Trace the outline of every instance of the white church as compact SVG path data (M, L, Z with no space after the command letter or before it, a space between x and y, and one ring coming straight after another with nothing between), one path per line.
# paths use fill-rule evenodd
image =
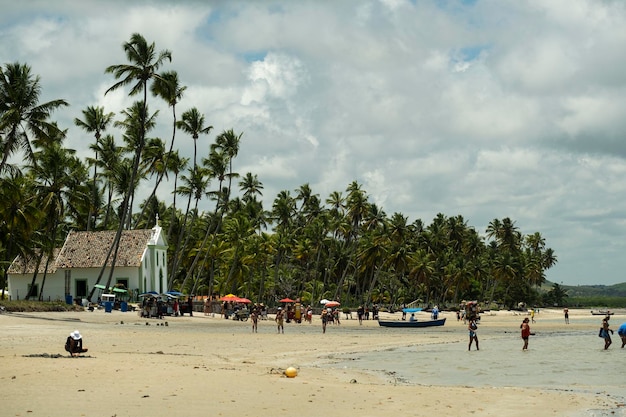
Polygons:
M97 283L97 279L116 234L115 230L90 232L73 231L68 234L63 246L55 251L48 265L44 284L43 279L46 266L46 256L41 260L32 294L38 294L42 291L42 300L67 300L70 295L74 300L86 298ZM123 288L135 294L153 291L160 293L167 291L167 243L157 219L157 224L153 229L135 230L126 230L122 232L118 254L110 286ZM36 267L36 258L26 259L18 256L12 263L8 270L8 288L12 299L24 299L32 285L32 280ZM110 273L110 266L107 266L97 288L102 288L107 281Z

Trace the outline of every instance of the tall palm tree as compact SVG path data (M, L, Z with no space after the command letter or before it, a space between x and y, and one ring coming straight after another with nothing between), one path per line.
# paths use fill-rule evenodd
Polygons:
M109 66L104 72L113 74L118 81L106 90L105 94L131 84L130 97L143 92L142 110L139 115L138 145L133 163L129 187L123 200L120 223L114 240L108 252L96 282L99 283L103 275L112 253L111 267L106 286L110 286L117 257L121 235L125 225L128 206L134 192L135 181L139 168L140 158L143 152L148 120L147 98L148 84L151 80L162 78L157 72L166 60L171 61L171 52L166 50L156 53L154 43L149 44L141 34L133 33L129 42L124 43L123 48L130 64L122 64ZM88 298L90 301L95 291L95 286L90 292Z
M231 129L230 130L224 131L216 137L215 143L211 147L211 151L219 150L227 159L229 169L228 176L229 180L228 185L227 201L230 199L232 179L239 176L235 172L234 174L232 165L233 163L233 159L238 155L242 133L238 135Z
M124 150L115 143L115 138L111 135L105 135L99 142L89 146L99 156L98 160L87 160L91 163L98 165L102 170L101 176L104 180L105 184L103 188L107 190L106 212L102 226L103 229L108 229L109 223L111 216L114 193L114 188L113 175L120 160L123 156ZM95 214L95 220L99 216ZM94 229L98 226L94 223Z
M97 196L97 180L98 154L97 150L102 133L104 132L112 121L114 116L113 112L105 113L104 107L100 106L90 106L83 110L83 120L76 118L74 120L75 125L90 133L94 133L95 140L96 144L95 163L94 162L92 204L88 213L87 226L86 230L90 232L92 221L95 227L97 219L95 213L95 203Z
M194 146L193 169L195 169L197 165L197 140L200 134L209 134L213 127L214 126L205 126L205 117L195 107L184 112L181 120L177 122L177 127L192 136Z
M161 74L160 77L155 79L150 89L154 96L162 98L172 109L173 122L172 129L172 135L168 152L164 152L163 165L163 169L157 172L157 178L153 189L148 199L152 199L156 194L158 188L162 181L164 176L167 177L168 168L173 166L169 160L173 153L177 123L176 106L182 97L183 93L186 89L186 86L181 86L178 79L178 75L176 71L166 71ZM145 210L148 205L144 205L141 213L138 217L135 226L136 228L139 221L143 218ZM175 200L175 192L174 197Z
M59 107L68 105L67 101L60 99L43 103L39 103L41 91L40 77L32 74L29 65L17 63L6 64L4 68L0 67L0 134L2 138L1 146L2 150L2 159L0 163L0 174L4 171L10 157L20 148L24 150L27 160L34 163L34 154L30 143L31 137L42 138L59 135L60 129L54 124L48 121L50 114Z

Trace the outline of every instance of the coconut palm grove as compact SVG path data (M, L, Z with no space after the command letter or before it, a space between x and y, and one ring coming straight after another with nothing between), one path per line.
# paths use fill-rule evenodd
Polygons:
M476 230L460 215L439 214L429 223L397 213L389 214L369 200L367 192L355 181L326 196L319 196L308 184L270 196L264 196L262 179L253 173L236 173L238 151L247 137L235 127L220 129L210 126L210 117L196 108L184 108L186 88L174 68L173 52L159 49L136 32L122 45L126 60L103 69L103 77L112 81L105 94L121 89L135 100L129 108L111 109L95 106L76 111L75 123L92 155L84 161L64 145L68 130L54 121L55 110L71 104L63 98L41 103L42 81L25 62L4 63L0 68L0 202L0 287L4 293L7 269L17 255L47 259L62 244L69 231L117 230L116 239L109 251L108 266L114 263L122 230L150 228L158 221L166 234L169 250L167 288L189 294L234 294L271 305L285 296L313 304L324 298L340 300L346 306L375 303L389 305L419 301L427 304L456 305L464 299L514 307L519 302L536 303L549 302L539 289L557 258L539 231L525 236L512 218L493 219L485 230ZM157 100L164 100L172 114L152 112L149 105ZM193 155L180 155L178 142L193 140ZM171 136L163 140L152 133L158 125L166 126ZM198 138L215 136L209 148L196 148ZM43 292L46 273L34 277ZM118 137L110 133L112 126L124 133ZM41 299L41 294L27 294L27 299ZM139 202L139 189L149 196Z

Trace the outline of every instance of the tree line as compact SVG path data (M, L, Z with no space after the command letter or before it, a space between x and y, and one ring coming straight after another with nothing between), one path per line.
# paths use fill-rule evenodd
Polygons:
M111 287L113 268L106 268L115 263L123 230L152 227L158 218L169 243L167 288L190 294L222 294L230 292L267 304L283 297L299 297L308 304L327 297L352 305L364 303L394 304L413 302L455 304L463 300L477 299L512 306L521 301L538 302L538 288L545 279L545 271L556 264L556 257L539 232L524 236L510 218L494 219L481 235L461 215L449 216L440 213L428 224L396 212L390 216L370 200L365 189L355 181L323 198L306 183L295 190L281 190L268 208L263 205L263 185L255 173L238 174L234 168L244 134L230 128L217 133L208 149L197 149L198 139L210 135L214 128L195 106L176 114L186 90L175 71L161 69L173 59L169 50L157 51L155 45L136 32L122 46L128 62L105 68L116 80L105 94L118 89L127 89L129 96L140 98L129 107L113 113L100 106L88 106L73 122L86 133L93 156L83 162L64 143L68 130L52 120L54 111L69 104L61 99L40 103L41 81L26 63L8 63L0 68L0 202L0 285L4 294L7 267L18 254L44 263L42 277L35 273L31 282L41 282L38 294L27 294L27 298L42 298L48 264L70 230L117 230L97 281ZM149 108L150 100L164 100L172 114L164 117ZM164 139L153 136L158 121L171 126L171 137ZM193 155L180 155L176 140L193 140ZM152 190L142 202L134 201L139 187ZM171 190L171 201L160 201L156 193L163 189ZM123 132L119 138L108 132L112 126ZM199 210L200 205L211 207L208 211Z

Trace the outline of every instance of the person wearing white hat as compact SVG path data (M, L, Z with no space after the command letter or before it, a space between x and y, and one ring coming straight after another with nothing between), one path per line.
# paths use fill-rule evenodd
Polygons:
M82 336L78 330L73 331L75 332L70 333L66 341L65 350L69 352L72 357L78 356L82 353L86 353L89 349L83 348L83 341Z

